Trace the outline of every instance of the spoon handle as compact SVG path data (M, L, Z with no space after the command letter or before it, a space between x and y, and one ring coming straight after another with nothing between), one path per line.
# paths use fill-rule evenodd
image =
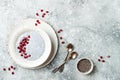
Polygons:
M55 68L52 72L55 73L61 69L64 65L66 62L64 62L64 63L60 65L60 66Z
M68 50L67 55L64 61L65 62L68 60L69 52Z

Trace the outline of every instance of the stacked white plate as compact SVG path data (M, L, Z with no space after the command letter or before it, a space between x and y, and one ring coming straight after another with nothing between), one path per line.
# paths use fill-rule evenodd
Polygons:
M39 21L42 23L37 26L35 26L36 19L26 19L28 20L24 20L18 23L20 24L15 26L17 26L17 29L14 30L12 34L10 34L10 37L8 43L8 50L10 55L15 62L22 67L32 69L36 69L41 68L49 64L54 58L57 52L58 46L58 39L56 33L52 27L48 24L45 22L41 20ZM42 39L43 39L45 46L44 52L42 54L38 59L32 60L22 58L16 50L16 44L19 37L26 32L30 32L29 31L37 32Z

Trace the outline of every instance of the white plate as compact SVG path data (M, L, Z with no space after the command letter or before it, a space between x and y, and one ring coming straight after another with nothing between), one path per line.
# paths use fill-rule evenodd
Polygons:
M23 26L18 29L15 30L15 31L11 36L9 40L9 46L8 44L9 52L14 61L21 66L27 68L33 68L38 66L42 64L47 60L51 53L51 49L52 47L50 39L48 35L46 34L48 33L46 33L42 30L35 27L33 27L29 25L29 27L25 27ZM26 59L20 58L22 57L17 54L20 54L16 52L16 42L19 36L24 33L26 32L30 32L28 31L35 31L39 33L39 34L43 39L45 44L45 48L44 52L40 58L36 60L31 61Z
M40 19L41 24L36 27L35 25L36 19L28 19L24 20L20 22L19 22L18 26L24 28L22 27L27 28L33 27L32 28L32 29L41 30L44 34L44 31L47 33L50 38L52 46L52 50L49 56L50 57L46 56L47 60L45 58L44 61L43 61L38 65L36 65L37 61L34 65L30 65L28 66L27 64L27 67L26 66L26 65L23 65L19 64L20 66L27 68L28 68L34 69L43 67L47 65L52 61L56 54L58 47L58 39L56 34L54 30L50 25L45 22L41 20ZM16 60L16 59L17 58L13 59ZM17 65L18 63L16 61Z

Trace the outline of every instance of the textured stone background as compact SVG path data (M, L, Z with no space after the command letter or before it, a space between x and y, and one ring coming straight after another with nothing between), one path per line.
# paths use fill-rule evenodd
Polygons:
M53 80L120 80L120 69L119 71L120 65L120 13L120 0L0 0L0 80ZM36 18L35 13L42 8L50 11L49 15L44 19L42 19L46 21L52 25L53 25L56 30L57 30L61 28L65 31L64 32L60 34L69 42L73 43L75 47L75 49L79 54L78 58L76 60L72 61L67 64L63 73L58 73L54 74L50 71L54 70L52 69L62 63L65 56L66 55L65 46L64 46L60 44L60 47L57 55L52 63L46 67L38 70L30 70L24 69L15 64L8 54L6 44L7 44L8 36L14 27L12 26L20 20L26 19L29 18ZM83 57L89 57L94 61L95 67L94 71L92 74L88 75L81 75L76 69L76 65L78 60ZM18 67L17 68L15 75L13 76L6 72L2 71L2 68L10 65L14 65ZM105 56L109 55L112 57L109 59L106 58L106 62L104 63L99 63L97 60L100 55Z

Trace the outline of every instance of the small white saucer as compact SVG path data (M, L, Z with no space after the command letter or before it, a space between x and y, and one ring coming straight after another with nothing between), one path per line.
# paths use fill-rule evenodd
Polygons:
M10 40L9 38L8 47L10 49L8 49L11 56L16 63L22 67L32 69L37 69L43 67L47 65L52 61L56 54L58 47L58 39L56 34L54 30L50 25L45 22L41 20L40 19L41 24L37 26L35 26L36 19L25 19L27 20L23 20L19 22L20 23L15 26L18 26L18 29L15 29L15 33L14 31L13 35L10 35ZM45 41L45 45L47 45L46 49L45 47L45 52L43 53L47 53L41 57L39 57L41 58L34 61L29 61L19 58L22 56L16 56L17 53L15 51L15 43L18 36L27 31L28 31L31 30L38 31L41 36L44 40Z

